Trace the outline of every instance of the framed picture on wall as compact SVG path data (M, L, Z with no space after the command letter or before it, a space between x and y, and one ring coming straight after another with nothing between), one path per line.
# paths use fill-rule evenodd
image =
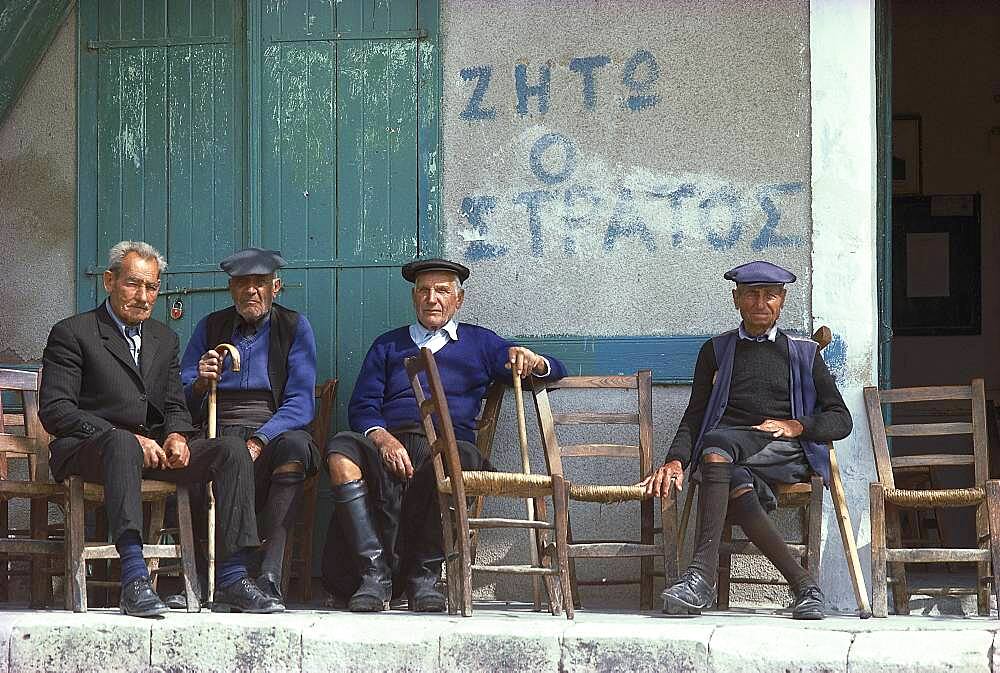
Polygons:
M893 333L900 336L977 335L981 333L981 207L979 194L899 196L893 197L892 286Z
M892 172L893 194L904 195L922 193L922 157L921 118L917 115L898 115L893 117L892 130Z

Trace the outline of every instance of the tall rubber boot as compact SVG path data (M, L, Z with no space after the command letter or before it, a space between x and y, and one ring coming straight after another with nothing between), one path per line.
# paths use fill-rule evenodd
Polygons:
M357 480L332 486L332 493L335 504L335 514L345 535L350 552L354 554L362 582L350 599L348 607L351 612L374 612L386 610L391 596L392 583L391 572L386 562L382 544L373 526L367 500L368 491L364 481Z

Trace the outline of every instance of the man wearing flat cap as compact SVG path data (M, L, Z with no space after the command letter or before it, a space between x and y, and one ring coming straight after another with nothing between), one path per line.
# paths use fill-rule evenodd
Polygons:
M218 382L217 419L218 435L240 437L254 462L254 487L259 527L263 543L257 587L271 600L281 604L282 564L286 542L301 503L305 479L318 471L318 451L307 429L314 416L314 395L316 376L316 350L314 332L305 316L274 302L283 284L276 271L286 264L279 252L248 247L222 260L220 267L230 275L229 288L234 305L204 317L195 328L181 361L181 376L190 411L196 423L206 424L206 396L213 380ZM240 351L240 371L220 366L221 354L214 349L221 343L231 343Z
M412 297L416 321L378 336L367 353L349 404L350 432L340 432L327 444L326 455L335 507L324 549L323 578L325 589L355 612L383 611L392 596L406 592L410 611L439 612L446 608L444 596L435 588L443 559L443 538L430 450L420 424L419 411L403 361L426 347L435 353L450 410L463 466L467 469L490 469L475 447L475 424L483 395L493 379L509 379L512 375L560 378L567 372L559 361L516 346L484 327L456 322L455 315L464 302L463 284L470 272L462 265L439 258L411 262L402 268L402 276L413 284Z
M736 283L732 298L743 319L739 327L708 340L699 351L689 403L662 467L643 482L648 492L657 497L668 490L671 482L681 489L686 466L700 479L699 512L693 559L678 581L663 592L664 612L671 614L698 614L714 600L721 533L726 519L740 526L751 542L764 553L787 580L796 597L791 610L795 619L822 619L823 596L814 579L800 565L766 513L777 507L772 484L805 482L813 471L829 481L830 462L826 442L846 437L852 429L852 419L814 341L788 334L776 326L786 295L785 285L797 280L793 273L768 262L756 261L731 269L723 277Z

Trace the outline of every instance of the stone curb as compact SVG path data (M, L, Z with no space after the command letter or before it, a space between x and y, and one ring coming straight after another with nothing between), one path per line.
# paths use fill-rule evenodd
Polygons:
M1000 673L996 642L1000 635L1000 621L905 618L882 620L831 619L806 624L771 616L709 614L699 619L668 619L655 614L579 613L575 622L519 609L478 611L473 618L392 613L359 616L343 612L295 612L269 616L174 613L161 620L137 620L101 610L79 615L63 612L0 612L0 634L7 656L0 656L0 672L135 671L163 673L188 673L276 671L490 671L576 673L592 671L685 671L711 673L770 671L872 673L963 671Z

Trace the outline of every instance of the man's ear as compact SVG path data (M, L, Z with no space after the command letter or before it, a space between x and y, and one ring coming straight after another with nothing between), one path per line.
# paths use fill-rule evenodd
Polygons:
M114 281L115 275L113 271L109 270L105 270L102 277L103 283L104 288L106 292L111 293L111 289Z
M734 288L732 291L733 302L735 307L739 309L739 302L738 293L737 289Z
M283 284L281 278L276 276L273 280L273 293L277 296L283 288Z

